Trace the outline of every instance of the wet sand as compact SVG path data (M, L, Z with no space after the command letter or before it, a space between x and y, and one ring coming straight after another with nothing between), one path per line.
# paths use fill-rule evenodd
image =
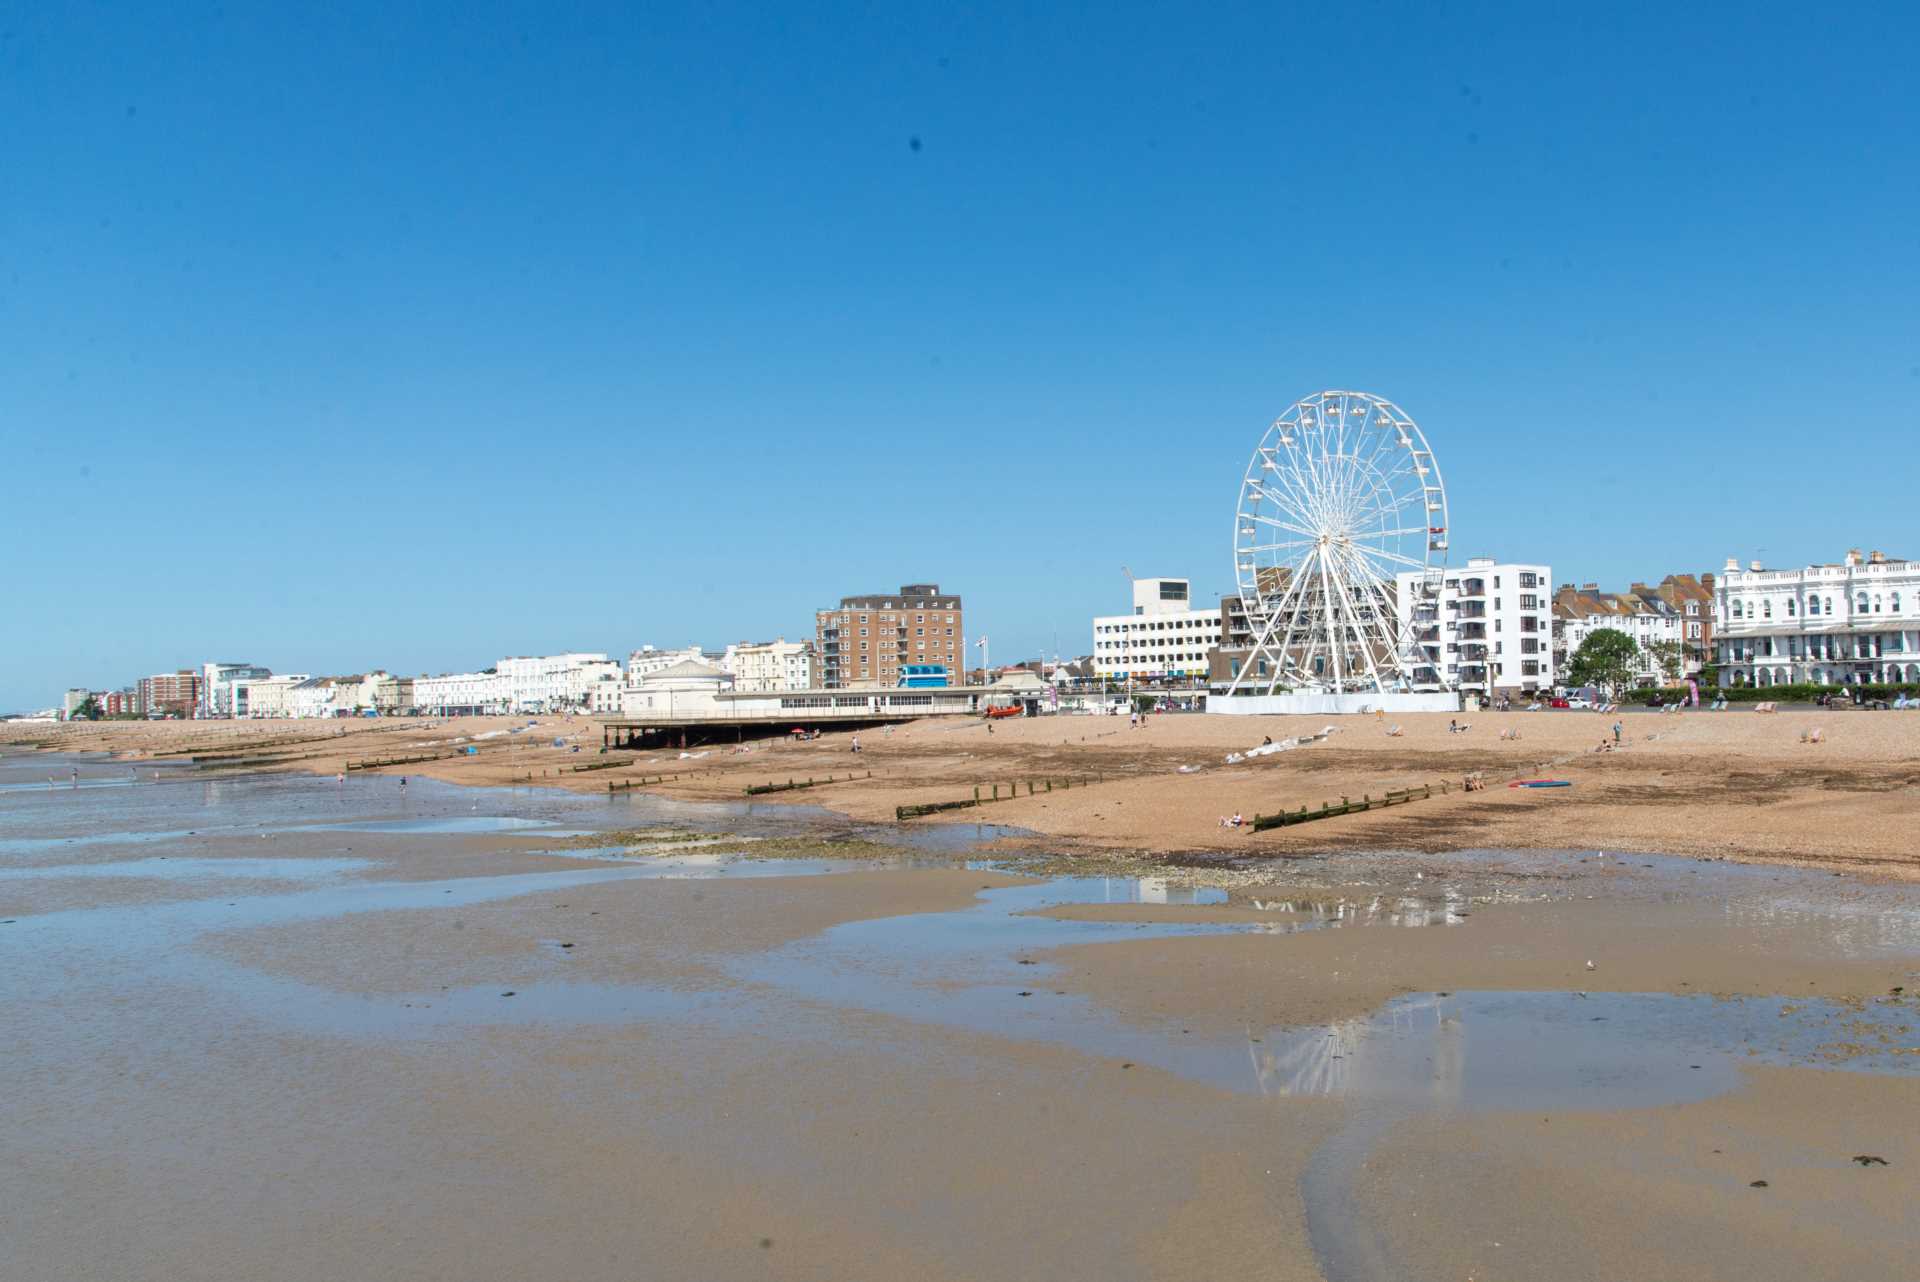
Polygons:
M1597 1113L1494 1113L1467 1117L1432 1114L1404 1118L1383 1136L1354 1183L1357 1217L1377 1227L1384 1255L1422 1260L1424 1276L1486 1279L1742 1278L1753 1279L1833 1279L1893 1276L1908 1268L1920 1239L1912 1210L1920 1196L1920 1152L1910 1120L1920 1111L1920 1081L1803 1069L1755 1068L1740 1091L1682 1107ZM1854 1156L1884 1157L1887 1165L1860 1165Z
M1896 1275L1920 1245L1911 1118L1920 1095L1920 889L1898 882L1670 857L1598 858L1591 851L1339 852L1238 871L1231 886L1191 888L1180 875L1054 878L1044 860L995 869L934 828L890 864L871 859L870 833L798 810L436 785L284 776L126 786L47 790L7 788L51 758L0 759L0 939L10 1124L0 1132L0 1276L31 1278L1006 1278L1851 1277ZM822 859L838 835L860 859Z

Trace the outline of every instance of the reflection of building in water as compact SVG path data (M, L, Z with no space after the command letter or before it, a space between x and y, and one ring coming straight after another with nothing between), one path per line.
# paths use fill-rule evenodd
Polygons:
M1467 913L1470 901L1466 895L1454 889L1445 889L1432 901L1413 896L1390 897L1378 895L1365 899L1299 900L1251 900L1255 908L1264 911L1295 913L1329 925L1384 925L1413 927L1457 924Z
M1248 1050L1257 1086L1263 1096L1423 1096L1440 1104L1460 1099L1468 1054L1464 1020L1435 995L1417 995L1393 1001L1375 1015L1308 1028L1273 1030L1257 1040L1249 1035Z
M1142 903L1164 904L1168 902L1168 881L1164 878L1156 877L1139 878L1137 885L1138 900Z

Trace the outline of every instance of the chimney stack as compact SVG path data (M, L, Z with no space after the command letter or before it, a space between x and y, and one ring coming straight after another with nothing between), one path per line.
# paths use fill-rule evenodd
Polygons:
M1738 559L1734 557L1730 557L1726 559L1724 570L1730 573L1737 573L1740 568Z
M1763 567L1762 562L1757 559L1752 559L1749 564L1750 571L1757 573L1762 571Z
M1849 550L1846 555L1845 564L1849 566L1856 566L1861 563L1861 554L1858 548Z
M1869 553L1869 559L1871 564L1885 564L1886 558L1882 552L1876 550Z

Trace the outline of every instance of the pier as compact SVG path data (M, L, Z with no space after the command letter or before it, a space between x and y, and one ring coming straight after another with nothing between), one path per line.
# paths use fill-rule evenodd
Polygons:
M672 746L685 747L825 729L855 730L933 717L978 716L992 699L1004 702L1010 695L1005 687L969 686L936 688L831 689L767 692L667 692L661 707L634 713L596 718L603 727L603 750Z

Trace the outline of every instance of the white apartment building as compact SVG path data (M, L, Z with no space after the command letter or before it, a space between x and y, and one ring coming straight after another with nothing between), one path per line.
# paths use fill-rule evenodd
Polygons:
M232 683L230 715L238 718L265 719L293 716L289 694L297 686L311 679L311 674L284 674L250 679L237 679Z
M498 672L471 672L415 677L413 685L413 706L420 714L437 716L502 714L510 711L511 691L509 680Z
M602 681L619 682L621 668L604 653L568 653L548 656L512 656L499 661L493 671L507 683L507 710L517 712L541 712L586 707L590 690Z
M1133 609L1130 615L1096 617L1093 621L1093 661L1095 676L1122 680L1161 679L1175 677L1206 679L1210 652L1222 642L1220 608L1192 609L1190 580L1179 578L1142 578L1133 582Z
M234 686L236 682L271 677L271 669L246 663L227 663L209 662L202 664L199 701L197 715L202 718L224 718L236 716L234 701Z
M1920 683L1920 563L1853 550L1839 563L1769 571L1756 561L1743 571L1732 558L1715 585L1715 635L1721 685Z
M728 646L719 666L722 671L732 676L734 690L742 692L797 691L815 688L817 676L813 645L809 642L789 643L782 637L771 643L739 643Z
M629 652L625 676L629 684L651 673L663 670L686 659L701 662L706 661L703 651L696 645L677 650L661 650L649 644Z
M1402 628L1413 628L1414 641L1446 683L1462 692L1486 697L1501 692L1529 692L1550 689L1554 682L1549 565L1495 562L1491 557L1471 558L1463 570L1445 572L1438 599L1421 594L1422 571L1409 571L1397 575L1396 608Z

